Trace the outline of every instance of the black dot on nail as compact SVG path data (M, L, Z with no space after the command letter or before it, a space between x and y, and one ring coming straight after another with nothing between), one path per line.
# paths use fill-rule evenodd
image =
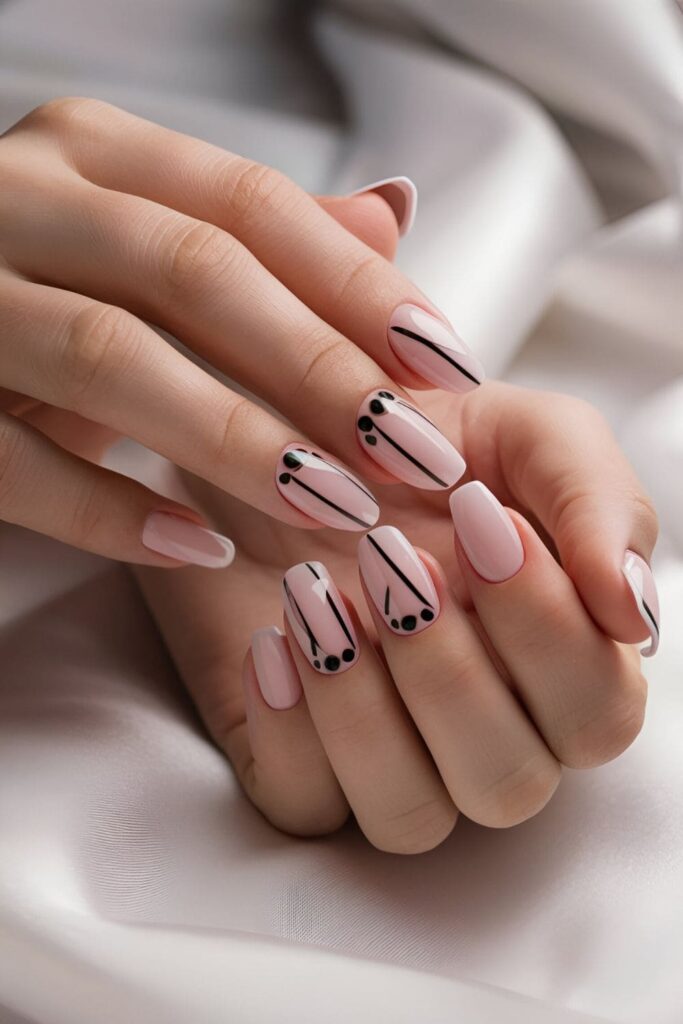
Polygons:
M386 411L384 406L381 400L375 398L371 400L370 404L370 408L372 412L378 415L382 414Z
M421 618L425 621L432 621L434 617L434 613L430 610L424 608L421 612Z
M344 662L351 662L354 658L355 654L353 650L347 647L342 654L342 658Z
M400 626L399 620L395 618L391 619L391 625L394 629L398 629Z
M286 466L291 469L298 469L302 464L302 459L295 452L289 451L283 457L283 461Z
M363 432L369 431L373 429L373 422L369 416L362 416L358 421L358 428Z
M365 438L366 442L370 445L373 446L377 444L377 438L373 435L366 435Z
M322 668L321 667L321 665L320 661L316 659L313 663L315 668L318 669Z
M417 624L417 618L413 615L409 615L403 617L401 621L401 625L404 630L409 631L414 630Z
M379 391L378 394L382 397L392 401L395 400L395 396L391 393L387 391Z
M279 475L279 482L286 485L290 482L291 476L289 473L283 473Z
M333 672L338 670L340 666L340 659L336 656L330 655L325 658L325 667L328 671Z

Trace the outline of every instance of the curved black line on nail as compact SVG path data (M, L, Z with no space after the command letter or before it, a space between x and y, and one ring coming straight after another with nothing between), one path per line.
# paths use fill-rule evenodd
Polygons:
M658 636L660 635L660 631L659 626L655 618L653 613L646 602L641 595L641 600L643 607L653 626Z
M419 409L398 398L397 403L407 409L413 413L418 415L437 431L438 429L432 421L423 413Z
M442 487L447 489L450 485L445 482L413 456L380 428L377 424L373 422L374 429L391 445L401 454L419 469Z
M287 597L289 601L295 608L297 612L309 639L311 646L311 656L315 658L318 650L321 650L320 645L312 631L303 613L286 580L283 580L283 586Z
M346 510L318 492L307 484L300 480L295 476L291 476L289 482L296 484L317 498L325 504L331 507L347 518L355 522L362 527L367 529L370 524Z
M406 328L390 325L390 329L415 341L427 347L439 355L467 378L479 386L482 382L476 378L473 374L454 359L441 350L439 346L433 342Z
M315 456L320 459L320 461L331 467L335 471L339 473L347 479L359 489L379 507L379 504L373 494L366 489L360 482L342 469L321 456Z
M367 534L366 538L395 573L416 597L428 608L433 609L433 605L425 598L413 583L393 561L386 553L371 535Z
M356 644L343 618L329 592L329 588L325 580L325 595L327 603L331 608L348 641L355 651ZM320 575L317 573L310 563L305 563L314 576L319 580L321 579Z

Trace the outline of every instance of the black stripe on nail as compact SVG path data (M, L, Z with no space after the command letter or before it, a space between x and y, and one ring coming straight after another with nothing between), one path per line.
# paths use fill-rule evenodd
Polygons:
M328 586L326 584L325 592L326 600L333 612L348 641L355 651L356 644L336 604L330 594ZM316 571L310 563L305 563L316 579L322 579Z
M286 596L295 609L307 634L311 647L311 654L314 659L320 646L307 621L286 580L284 580L283 584Z
M653 626L658 636L660 635L660 631L659 626L657 622L653 613L641 595L641 600L643 607Z
M368 523L353 514L318 492L307 484L293 475L286 474L290 478L282 483L294 483L314 496L323 503L331 507L342 515L358 524L364 528L368 528Z
M415 596L426 606L432 610L433 607L432 603L428 601L415 585L393 561L369 533L366 538L395 573ZM388 611L385 600L385 612L389 612Z
M448 488L448 484L440 478L432 471L418 460L381 429L375 421L373 424L374 428L380 436L384 439L409 461L443 488Z
M426 338L406 328L390 325L390 329L415 341L429 348L458 370L462 374L477 385L482 383L473 374L454 359L443 351L438 345Z
M379 507L379 504L373 494L369 491L357 480L338 466L330 462L320 455L315 455L320 461L329 466L335 471L339 473L347 479L359 489Z

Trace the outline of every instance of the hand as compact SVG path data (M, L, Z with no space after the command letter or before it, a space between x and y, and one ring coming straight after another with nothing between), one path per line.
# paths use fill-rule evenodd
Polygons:
M195 512L91 463L115 435L128 435L275 520L301 528L365 529L378 519L377 501L346 467L378 483L398 478L418 487L452 487L465 467L460 455L408 402L402 387L444 386L464 391L481 381L481 368L419 291L390 264L399 231L392 207L405 228L413 198L410 183L401 178L351 200L314 199L278 172L92 100L68 98L47 103L29 114L0 139L0 389L0 517L102 554L135 562L176 568L182 560L220 567L232 558L231 542L206 530ZM388 440L376 430L357 432L379 390L397 397ZM224 384L160 336L148 322L176 336L189 351L274 408L272 412Z
M585 769L615 758L632 742L642 724L646 692L636 648L624 645L658 635L656 592L646 563L656 540L656 516L603 419L582 401L489 382L461 400L437 392L424 398L427 410L451 424L451 440L465 451L471 475L479 479L452 492L457 545L445 495L409 492L405 487L379 488L384 519L424 550L416 552L388 527L379 527L359 542L364 591L359 587L356 539L326 532L314 536L285 527L199 486L214 516L238 539L239 556L226 574L188 568L172 575L142 569L141 584L176 663L214 740L226 752L250 798L278 828L300 835L326 834L343 824L351 809L367 838L382 850L411 854L433 848L449 834L459 813L493 828L513 825L540 811L556 789L562 765ZM249 652L252 631L282 622L284 604L286 639L273 629L258 632ZM488 489L512 510L505 512Z

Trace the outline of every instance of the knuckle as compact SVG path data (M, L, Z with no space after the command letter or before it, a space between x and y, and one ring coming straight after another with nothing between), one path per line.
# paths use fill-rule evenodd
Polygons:
M293 398L305 401L309 393L314 396L320 394L320 384L321 380L326 382L333 378L350 380L349 373L351 369L349 365L351 353L349 345L345 338L339 336L330 338L328 335L323 341L310 345L314 350L293 393Z
M194 295L196 301L205 301L207 287L223 288L228 279L234 287L240 268L240 253L244 254L237 242L217 227L202 221L194 221L174 233L174 237L170 240L164 227L160 231L160 237L154 248L162 255L161 264L164 269L165 289L169 297L180 295L185 306Z
M65 96L53 98L41 104L29 113L23 121L35 127L60 134L64 134L96 116L101 116L103 111L109 109L109 105L102 101L80 96Z
M97 398L98 394L111 383L112 376L120 374L135 357L140 343L135 322L125 311L114 306L92 304L81 308L72 319L59 350L59 371L65 396L70 408L77 412L86 410Z
M456 808L446 796L437 795L407 808L379 822L373 822L366 825L359 817L359 823L368 840L378 849L384 852L409 855L426 852L437 847L450 835L457 821L458 813Z
M218 425L215 439L208 441L204 454L211 479L223 479L234 460L235 452L243 449L245 439L259 434L251 426L257 408L248 399L241 397L231 398L223 416L216 414L214 421Z
M99 486L95 483L90 482L83 485L73 507L69 532L72 543L76 543L80 546L87 547L97 535L101 524L107 524L108 518L106 512L107 504Z
M254 162L247 161L235 177L231 174L224 190L232 224L243 230L252 224L277 211L278 208L294 190L295 186L285 175L271 167Z
M381 295L385 287L386 265L382 257L373 251L369 251L360 257L346 274L334 284L330 283L330 288L335 306L344 313L348 311L353 312L358 308L359 300L358 292L360 287L362 294L362 302L365 303L367 295Z
M538 755L502 774L477 798L476 807L471 813L468 808L463 808L473 820L485 826L495 828L508 828L527 820L539 812L548 802L558 786L561 776L561 766L553 757L547 755L543 756Z
M590 718L583 722L558 744L557 756L567 767L579 769L596 767L615 759L631 745L641 730L644 721L647 689L645 681L639 673L634 673L633 682L615 689L615 694L599 702Z
M0 508L5 516L13 509L16 503L16 493L25 479L30 478L30 467L28 435L12 417L2 416L0 420Z

